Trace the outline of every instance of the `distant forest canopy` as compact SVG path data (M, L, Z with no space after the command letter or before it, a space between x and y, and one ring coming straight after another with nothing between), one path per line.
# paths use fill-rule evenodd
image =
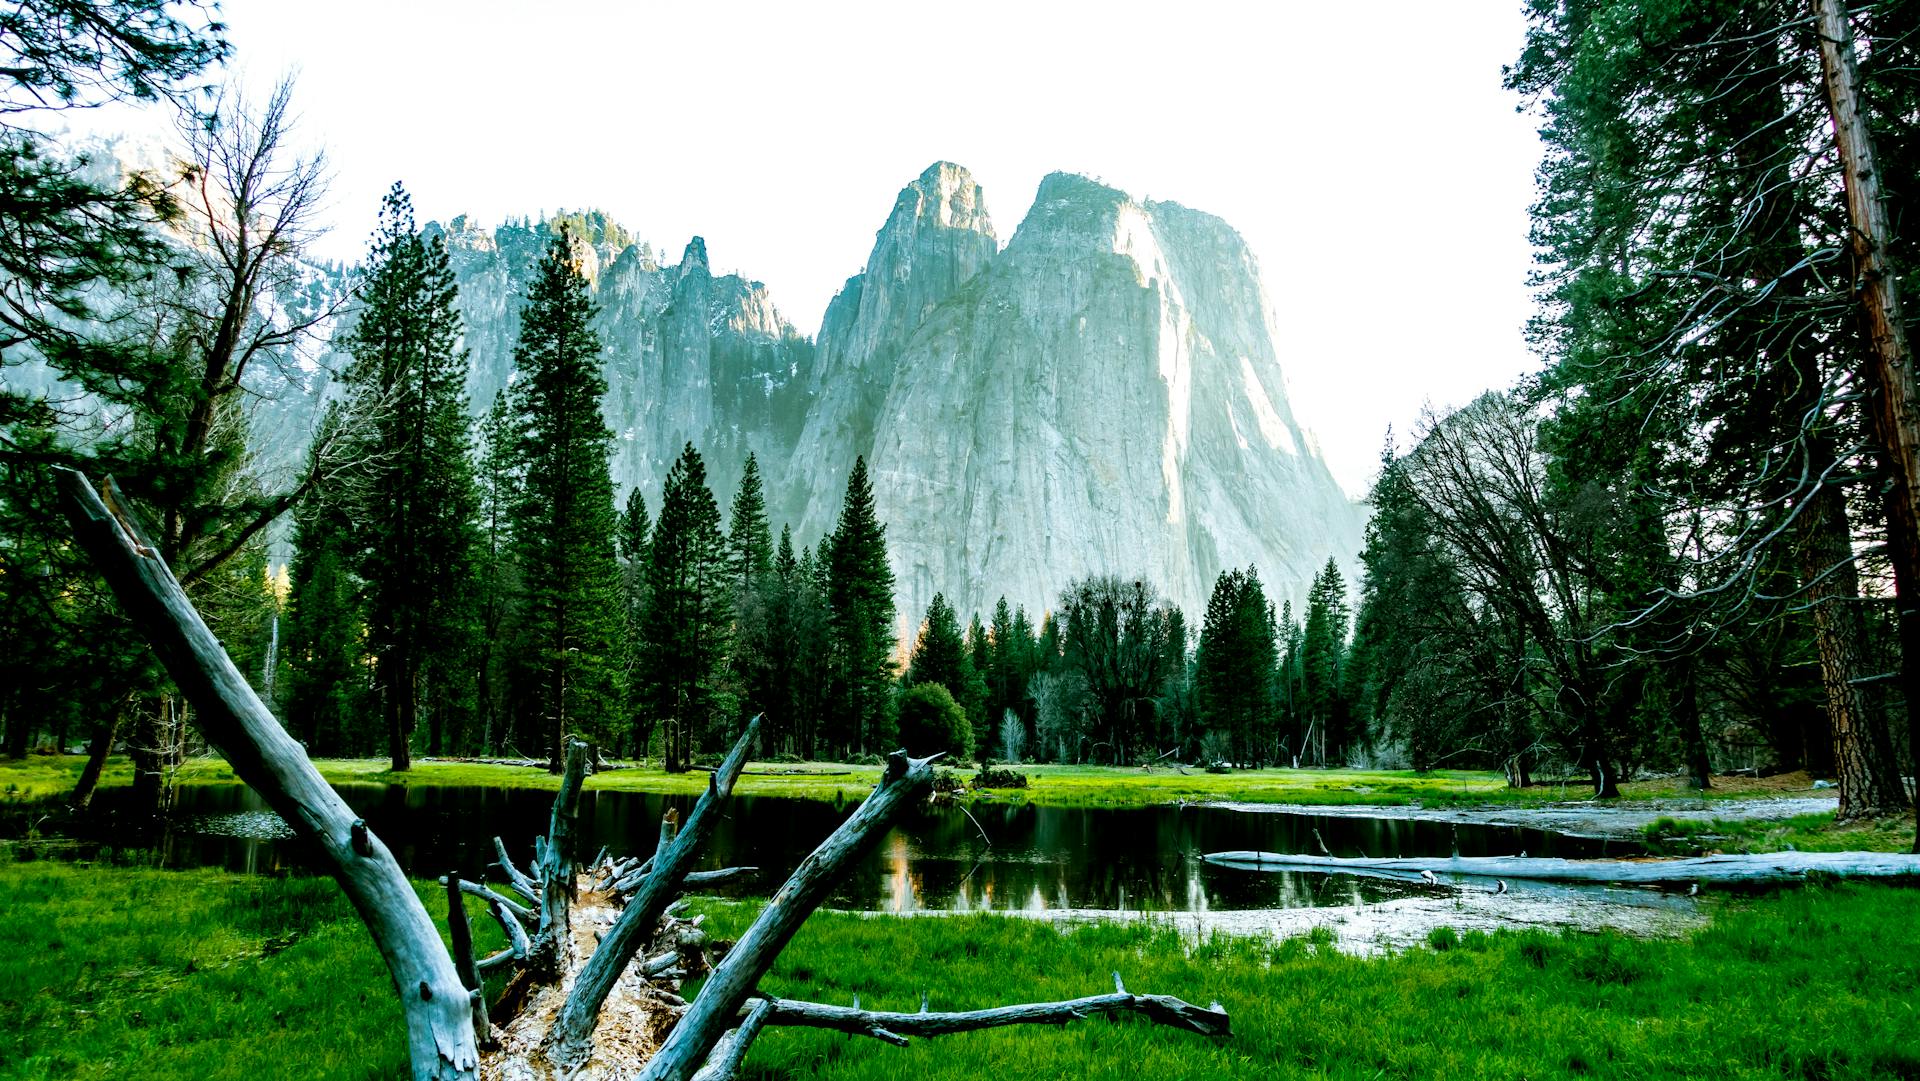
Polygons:
M1271 601L1255 567L1220 574L1203 613L1182 613L1149 581L1114 573L1075 580L1050 611L959 612L936 594L912 643L895 641L894 585L865 460L852 460L837 524L811 549L770 523L759 464L749 455L724 515L698 448L686 445L660 488L615 502L595 311L571 230L605 223L564 221L524 290L511 384L476 411L468 398L457 290L442 233L417 227L404 188L389 193L352 301L342 381L294 478L272 485L252 471L244 403L249 367L283 362L344 311L272 303L298 288L325 169L289 145L290 90L251 101L229 90L187 93L227 50L218 25L179 22L163 4L98 4L142 33L120 37L27 4L36 67L0 69L0 371L51 370L74 399L0 389L0 753L87 739L99 758L124 741L154 799L191 736L191 717L77 551L52 505L52 465L106 476L241 665L316 755L520 755L549 760L576 733L610 756L656 755L677 771L722 748L751 713L766 713L762 754L851 759L906 747L1017 761L1499 767L1516 783L1573 772L1606 797L1642 771L1806 770L1837 780L1844 819L1909 807L1917 715L1910 659L1920 655L1915 496L1920 429L1901 293L1920 170L1920 3L1534 2L1525 51L1505 73L1546 143L1534 219L1540 372L1456 410L1434 412L1383 454L1355 599L1330 560L1300 611ZM111 181L18 117L130 96L181 109L181 169ZM291 514L295 554L284 581L268 576L265 530Z

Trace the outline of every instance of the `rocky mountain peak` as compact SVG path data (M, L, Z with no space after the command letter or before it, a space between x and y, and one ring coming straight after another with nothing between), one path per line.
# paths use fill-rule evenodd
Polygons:
M918 178L902 190L897 198L895 208L883 232L900 229L910 222L917 226L965 230L993 237L993 227L985 206L983 189L976 183L968 169L950 162L938 161L927 167Z

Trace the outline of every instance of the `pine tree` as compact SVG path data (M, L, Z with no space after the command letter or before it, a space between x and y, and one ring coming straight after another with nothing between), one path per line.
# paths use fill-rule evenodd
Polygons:
M816 551L804 547L788 574L783 574L781 595L784 609L779 625L782 629L777 662L785 692L780 701L788 702L791 750L808 759L824 752L829 734L825 728L834 697L833 676L835 665L831 616L827 598L828 576Z
M415 226L410 198L396 183L383 201L356 323L342 344L355 359L348 371L349 411L360 420L355 439L364 464L348 495L355 524L353 569L366 584L367 644L387 726L393 770L410 766L411 738L423 703L429 703L429 754L443 753L448 707L472 701L466 650L474 633L475 520L479 501L468 456L465 383L466 362L453 273L442 241L423 242Z
M763 577L771 570L773 547L765 505L762 481L755 456L750 452L746 459L742 478L731 509L727 535L728 563L736 588L746 589Z
M518 591L518 580L512 558L511 520L519 501L517 424L506 391L498 393L480 424L475 467L478 537L476 546L475 639L472 668L481 727L478 749L488 753L511 739L506 724L506 668L497 650L514 618L512 610Z
M893 678L893 575L886 556L885 527L874 514L873 495L864 458L856 458L835 532L825 541L828 603L832 632L832 684L839 713L826 737L841 750L890 750L896 734L891 693Z
M352 570L352 514L335 491L329 489L312 494L295 509L284 642L281 652L280 698L286 727L314 755L338 755L359 751L365 682L362 643L364 628L359 580ZM337 408L321 422L324 430L340 423Z
M707 484L704 462L689 442L668 473L648 555L649 597L642 638L643 655L640 666L651 714L665 724L665 767L676 772L689 769L699 741L710 733L726 738L724 721L734 702L726 677L733 598L719 509Z
M971 747L978 750L983 756L991 752L995 734L995 722L988 710L989 690L987 675L992 665L992 647L990 638L977 612L970 619L965 638L966 654L969 662L962 674L963 686L955 695L966 714L972 729Z
M641 490L637 487L630 492L618 526L617 547L622 564L623 615L621 645L622 695L630 753L636 759L650 754L655 715L652 710L646 686L644 638L649 595L649 559L652 525Z
M615 515L608 461L612 437L600 409L607 386L600 370L601 341L590 326L594 313L587 283L572 254L572 238L564 232L552 241L530 287L514 356L521 378L517 381L519 495L513 514L513 544L520 591L519 634L531 666L525 673L525 700L545 727L544 737L552 766L558 768L567 738L577 732L606 745L617 739L620 576L614 550Z
M957 691L966 685L971 667L971 658L954 610L941 592L935 592L916 640L903 681L906 686L928 683L939 683L959 700Z
M1277 754L1274 726L1274 680L1278 659L1271 610L1255 569L1222 571L1211 593L1194 662L1195 701L1198 723L1207 732L1225 739L1236 761L1265 764Z
M1340 752L1345 720L1341 693L1349 617L1344 583L1335 560L1331 557L1312 583L1303 630L1301 652L1302 678L1302 707L1308 727L1300 736L1303 762L1309 750L1316 764L1327 765L1329 749Z
M772 581L773 545L765 510L763 489L756 458L749 452L731 510L726 540L726 556L733 595L733 621L735 630L730 657L734 685L739 694L743 715L765 714L776 696L773 653L781 648L772 625L774 598ZM763 726L764 735L774 726Z

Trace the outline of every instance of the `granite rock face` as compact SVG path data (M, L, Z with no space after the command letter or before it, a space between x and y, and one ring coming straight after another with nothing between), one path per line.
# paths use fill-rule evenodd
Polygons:
M605 416L615 436L612 473L621 493L640 485L655 512L666 472L685 444L692 441L708 462L710 480L724 499L736 484L749 450L770 461L785 461L805 417L814 347L776 310L764 285L732 275L712 275L703 239L689 241L678 264L662 266L649 245L637 241L602 215L585 213L532 224L509 224L486 234L461 219L427 229L444 233L455 270L470 357L469 392L474 412L483 412L513 377L513 352L526 288L549 241L564 226L575 239L576 258L592 284L599 312L594 323L605 350Z
M1168 202L1141 202L1082 176L1052 174L1004 251L999 246L980 187L961 166L938 162L901 190L864 267L829 304L816 339L808 340L778 311L761 283L711 272L705 242L695 237L671 266L603 214L589 213L481 230L464 218L427 228L445 237L458 278L476 415L510 382L523 295L546 244L565 225L595 292L608 386L604 412L615 435L613 476L622 494L638 485L655 511L669 465L689 440L701 451L723 507L731 498L748 451L760 457L774 527L790 522L797 544L817 544L834 526L854 456L867 456L896 574L901 634L908 635L938 590L965 616L989 611L1000 595L1040 613L1076 575L1105 572L1148 576L1198 624L1213 578L1224 568L1255 564L1274 599L1300 599L1329 555L1350 568L1361 546L1362 513L1341 491L1284 396L1275 322L1247 245L1220 219Z
M928 288L952 287L895 351L869 353L867 377L889 383L874 412L870 460L879 515L887 524L904 630L942 590L962 613L988 611L1000 594L1034 608L1049 607L1072 577L1108 571L1148 577L1197 621L1215 576L1226 567L1256 565L1274 598L1300 599L1329 555L1349 565L1361 547L1362 514L1342 492L1287 404L1275 343L1277 332L1252 256L1239 236L1220 219L1171 203L1142 203L1086 178L1055 173L1043 181L1034 205L1004 251L964 279L945 273ZM821 331L820 353L827 356L840 329L830 321ZM834 421L816 410L807 429Z

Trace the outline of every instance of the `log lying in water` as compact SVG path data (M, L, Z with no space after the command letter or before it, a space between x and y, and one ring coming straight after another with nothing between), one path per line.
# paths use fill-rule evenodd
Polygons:
M1897 853L1792 851L1749 855L1718 855L1692 858L1624 860L1510 857L1350 858L1250 851L1207 853L1202 858L1215 865L1253 871L1305 871L1416 879L1424 872L1489 879L1510 879L1608 884L1730 883L1799 880L1813 871L1845 877L1920 876L1920 855Z

